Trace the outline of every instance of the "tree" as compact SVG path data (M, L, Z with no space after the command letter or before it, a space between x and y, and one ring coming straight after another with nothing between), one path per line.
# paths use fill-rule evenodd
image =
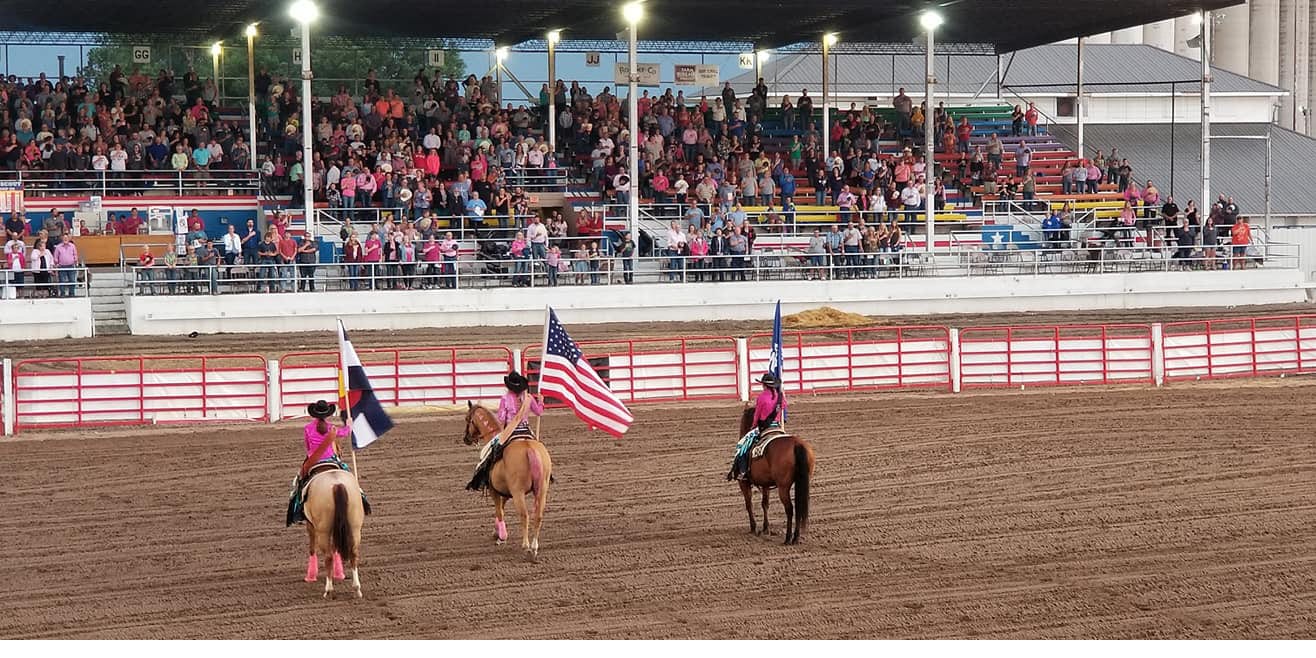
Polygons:
M414 75L421 67L432 79L435 70L425 67L428 49L445 50L445 60L439 76L446 78L460 79L469 73L460 52L449 42L438 39L408 43L406 47L392 46L382 39L312 38L313 91L318 97L334 94L339 85L345 85L353 95L361 95L360 86L368 70L373 68L385 88L392 87L405 97L410 95ZM83 75L96 82L106 80L116 64L131 74L133 67L133 47L149 46L151 63L139 65L143 71L153 74L166 67L179 78L189 69L194 69L203 80L214 76L210 45L181 45L167 37L156 35L116 35L104 35L102 43L88 50ZM284 36L257 36L254 49L256 69L266 68L274 78L300 79L300 65L293 62L294 49L300 49L300 41ZM226 99L246 97L247 57L245 37L238 36L225 42L220 65Z

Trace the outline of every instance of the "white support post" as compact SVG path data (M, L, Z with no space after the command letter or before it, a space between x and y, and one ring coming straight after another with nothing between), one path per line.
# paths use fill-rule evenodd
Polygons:
M520 348L512 349L512 356L513 370L520 372L523 367L523 352Z
M3 377L3 408L0 412L0 416L3 416L3 435L8 436L13 436L15 428L15 422L16 402L14 396L12 362L11 358L4 358L0 369L0 373Z
M960 362L960 342L959 329L955 328L949 328L949 370L951 382L951 389L952 393L957 393L961 392L961 384L962 380Z
M266 393L267 411L267 422L273 424L282 420L282 394L280 380L280 363L278 359L269 359L267 363L267 389Z
M736 369L737 391L739 398L742 402L748 402L750 394L750 368L747 338L739 337L735 339L736 341Z
M1155 385L1160 388L1164 383L1164 343L1163 326L1160 322L1151 324L1151 360L1152 372Z

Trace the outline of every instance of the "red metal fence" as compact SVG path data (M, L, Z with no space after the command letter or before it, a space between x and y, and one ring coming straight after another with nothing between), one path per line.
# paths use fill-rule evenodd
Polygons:
M875 327L848 329L825 329L783 332L783 383L785 392L806 393L931 388L951 388L949 328L936 326L910 327ZM768 370L771 351L771 333L751 335L748 340L750 374L762 373Z
M583 356L624 403L699 400L734 399L738 397L736 340L730 337L690 337L686 338L655 338L609 341L582 341L578 343ZM523 349L523 372L533 381L537 380L541 346L533 345Z
M1153 383L1154 354L1151 327L1147 325L1060 325L1056 326L976 327L960 329L959 342L961 388L1001 387L1022 385L1045 386L1127 383Z
M961 329L954 345L951 330L941 326L885 327L791 331L783 333L784 383L787 393L816 393L924 389L952 390L956 374L963 388L1155 383L1157 368L1163 366L1164 382L1316 372L1316 314L1167 323L1158 339L1153 326L1136 324L976 327ZM303 415L307 403L337 397L338 355L337 351L289 353L279 360L278 398L272 399L266 358L255 355L199 355L28 359L13 363L11 399L0 403L11 414L15 429L104 426L203 420L267 421L270 404L276 420ZM741 381L767 370L771 351L770 333L747 337L743 362L734 337L716 336L580 342L584 355L606 383L628 404L739 398ZM368 349L358 352L379 398L386 406L455 405L467 400L491 401L503 393L503 375L516 365L513 352L503 346ZM520 366L532 380L537 379L540 345L525 348Z
M1164 372L1166 381L1247 377L1316 372L1316 316L1311 315L1210 320L1168 323L1163 326Z
M170 356L102 357L34 359L18 361L13 365L15 429L145 424L209 419L267 421L267 360L258 355L190 355Z
M503 347L428 347L357 350L376 395L384 406L453 405L469 400L476 401L497 399L503 389L502 378L513 366L512 351ZM281 358L279 378L280 390L279 410L281 419L305 415L305 406L320 399L336 400L338 396L338 373L339 353L335 351L289 353Z

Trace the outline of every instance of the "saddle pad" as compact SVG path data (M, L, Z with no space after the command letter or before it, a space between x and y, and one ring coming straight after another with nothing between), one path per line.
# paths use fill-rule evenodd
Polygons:
M789 435L783 431L778 429L772 429L767 432L759 439L751 450L751 459L758 459L763 457L769 444L775 440Z

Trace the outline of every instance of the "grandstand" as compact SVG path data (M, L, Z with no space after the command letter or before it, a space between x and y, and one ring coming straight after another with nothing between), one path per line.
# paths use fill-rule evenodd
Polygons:
M466 80L418 80L416 93L371 81L313 100L311 150L303 151L298 88L290 79L258 75L253 136L244 106L221 106L213 83L194 73L149 77L127 67L104 81L18 80L4 82L20 131L0 162L0 182L20 186L29 238L62 217L81 247L82 264L103 269L77 275L105 331L128 322L128 306L184 290L224 296L273 288L347 292L363 289L504 288L589 284L944 277L991 273L1141 272L1229 267L1214 240L1182 253L1170 227L1141 231L1143 218L1160 217L1162 208L1126 191L1113 166L1095 162L1099 184L1076 186L1069 173L1084 159L1061 111L1070 47L1037 45L1036 36L1004 31L991 1L959 5L936 58L941 93L934 111L919 107L918 54L907 47L843 41L829 98L831 126L822 126L818 51L794 42L811 36L762 16L729 24L724 38L783 50L769 63L696 97L660 89L640 102L641 171L627 171L628 110L622 98L562 81L554 93L556 140L549 141L547 97L506 104L496 73ZM1188 78L1193 63L1148 46L1103 46L1091 50L1103 101L1088 122L1098 124L1122 94L1146 99L1187 80L1123 80L1113 61L1171 78ZM570 37L586 48L611 32L567 8L563 14L521 13L483 27L497 44L524 41L571 17ZM1244 116L1283 91L1221 71L1216 84L1224 112ZM917 28L864 10L839 5L829 20L854 35L864 23L901 38ZM1088 134L1086 156L1107 139L1130 159L1135 178L1160 169L1156 153L1095 130ZM1095 22L1036 9L1059 36L1136 18L1109 11ZM1267 268L1293 268L1298 255L1259 235L1250 261ZM701 39L706 24L666 19L644 38ZM130 209L139 209L144 229L127 236L112 230ZM255 247L270 229L290 246L268 256ZM353 35L351 9L317 29ZM160 29L196 30L195 25L162 11ZM1048 215L1065 225L1063 240L1043 240ZM937 240L922 233L926 206L936 206ZM810 113L787 98L809 86L815 90ZM243 232L250 219L254 239L225 243L230 227ZM1136 19L1179 9L1146 2ZM302 209L302 180L311 181L315 207ZM9 292L28 297L41 291L13 280ZM936 150L925 154L923 131L935 127ZM903 111L895 98L906 78L912 81ZM353 234L367 254L358 257L344 245ZM1237 215L1222 211L1215 221L1225 231ZM46 18L24 15L19 24L38 28ZM935 197L928 200L923 184L931 173ZM1140 231L1120 224L1135 212ZM47 115L52 97L68 101ZM640 198L634 216L626 201Z

